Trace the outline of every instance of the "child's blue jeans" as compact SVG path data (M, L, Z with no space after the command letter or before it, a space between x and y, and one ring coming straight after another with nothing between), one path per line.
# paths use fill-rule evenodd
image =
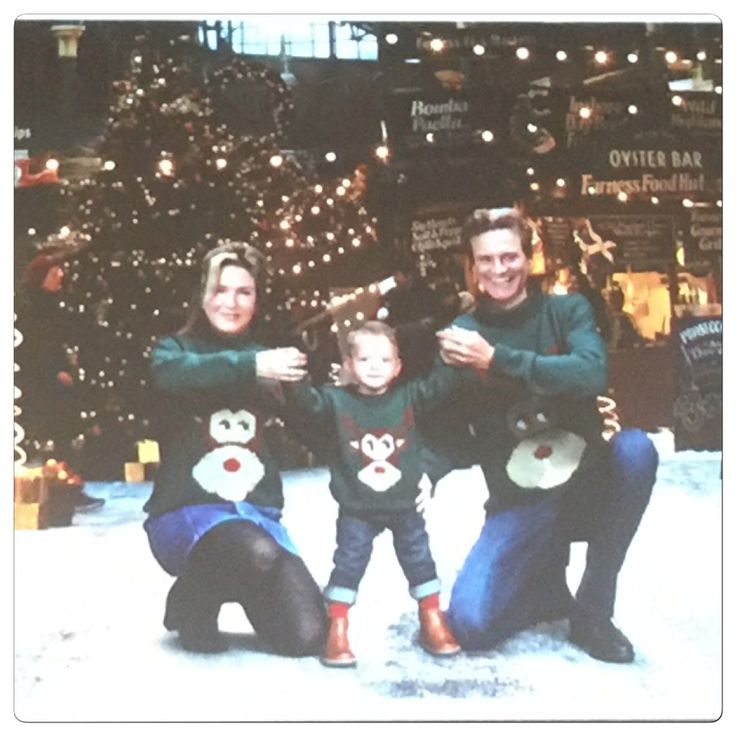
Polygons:
M337 546L334 556L334 567L325 591L325 597L330 601L353 604L357 597L357 591L371 556L374 538L387 528L392 531L394 548L401 567L410 585L410 594L417 600L440 591L441 587L431 553L424 518L415 510L386 513L366 514L360 518L349 515L340 510L337 520Z

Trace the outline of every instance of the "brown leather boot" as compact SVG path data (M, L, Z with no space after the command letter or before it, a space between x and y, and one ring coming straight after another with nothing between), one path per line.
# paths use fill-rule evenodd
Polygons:
M323 655L320 658L321 663L326 666L335 667L348 667L355 666L356 662L356 658L350 649L347 633L348 627L348 619L346 616L330 617L329 631Z
M435 656L452 656L458 653L461 648L455 639L446 622L443 612L438 608L427 608L419 607L419 614L420 623L419 644L429 653Z

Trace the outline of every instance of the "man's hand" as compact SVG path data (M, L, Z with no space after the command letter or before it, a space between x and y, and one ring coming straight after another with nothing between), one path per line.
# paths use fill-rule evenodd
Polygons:
M455 326L437 332L440 348L440 354L445 363L452 365L473 368L477 370L484 371L488 369L494 357L495 348L486 341L477 331L469 330Z
M259 378L271 379L279 381L294 382L301 380L307 375L306 367L307 361L307 356L296 348L292 347L278 348L258 352L256 356L256 373Z

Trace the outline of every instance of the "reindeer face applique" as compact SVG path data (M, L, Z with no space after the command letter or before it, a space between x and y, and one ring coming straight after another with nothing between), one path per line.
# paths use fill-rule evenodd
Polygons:
M347 427L351 437L349 444L353 450L360 453L362 469L357 473L358 480L376 492L382 493L394 486L402 478L402 473L398 466L398 455L406 446L406 435L408 427L413 423L413 416L409 408L399 427L375 429L371 431L361 431L348 416L343 418L343 424Z
M208 440L212 449L203 456L193 468L192 474L197 483L208 492L216 494L227 501L243 501L265 475L265 469L257 454L257 416L244 409L234 411L223 409L212 414L209 419Z
M519 441L512 450L506 464L506 471L511 481L523 490L541 489L546 490L559 486L566 482L580 465L587 443L581 436L555 426L555 419L554 411L536 396L514 404L507 412L507 423L510 431Z

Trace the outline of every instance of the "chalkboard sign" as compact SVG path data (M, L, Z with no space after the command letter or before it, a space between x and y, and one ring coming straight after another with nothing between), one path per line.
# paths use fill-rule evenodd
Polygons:
M629 266L635 269L656 269L673 260L674 248L673 219L669 216L649 215L594 215L589 218L596 232L605 240L610 240L617 244L614 252L616 266Z
M676 375L677 379L676 394L673 410L675 425L675 450L722 450L722 319L718 317L687 317L674 321L672 337L675 347Z

